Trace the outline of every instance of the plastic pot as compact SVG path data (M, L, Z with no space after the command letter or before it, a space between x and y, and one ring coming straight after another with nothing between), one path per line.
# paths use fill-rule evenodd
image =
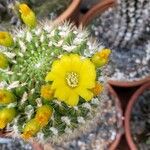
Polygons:
M129 101L128 105L126 109L125 116L125 134L128 144L131 149L132 150L138 150L138 149L135 144L133 140L131 132L131 128L130 123L132 110L135 104L138 99L139 96L146 90L150 89L150 82L146 84L145 84L138 89L133 95Z

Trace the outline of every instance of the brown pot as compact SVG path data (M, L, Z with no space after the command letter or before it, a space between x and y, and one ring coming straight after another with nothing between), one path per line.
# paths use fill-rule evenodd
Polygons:
M123 134L123 132L121 132L121 130L123 127L123 116L122 118L123 112L121 106L121 104L118 96L113 88L109 85L108 86L108 90L110 93L111 94L114 96L115 104L117 111L120 112L121 115L117 116L118 122L117 121L120 132L119 130L118 132L115 139L111 145L110 144L109 150L116 150L117 147Z
M144 77L146 78L136 81L122 81L108 80L108 83L115 86L120 87L132 87L139 86L150 81L150 76L148 77Z
M146 84L145 84L142 86L134 93L129 102L125 113L125 135L128 143L131 149L132 150L138 150L138 149L135 144L132 138L131 130L130 125L130 121L131 117L132 109L134 106L134 105L138 99L138 98L145 90L150 89L150 82Z
M80 26L84 27L90 23L93 19L102 13L110 7L115 6L116 2L116 0L101 0L99 3L94 6L84 15L80 18L79 23Z
M69 7L59 16L54 20L54 24L58 24L66 20L71 19L69 20L74 20L74 19L77 15L76 14L78 13L80 4L81 2L81 0L72 0L72 1Z

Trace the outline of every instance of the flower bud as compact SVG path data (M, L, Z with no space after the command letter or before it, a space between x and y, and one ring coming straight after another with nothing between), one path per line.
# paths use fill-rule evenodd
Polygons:
M108 63L108 61L111 51L110 49L104 49L99 52L95 53L92 57L92 61L95 65L97 67L101 67Z
M12 36L7 32L0 31L0 45L8 47L10 47L14 44Z
M0 110L0 129L1 129L5 128L8 123L9 123L15 118L16 114L16 110L13 108L4 108Z
M31 138L32 136L36 135L36 133L40 130L40 126L38 122L36 121L38 120L32 119L31 120L27 122L23 130L22 138L27 139Z
M29 5L22 3L24 4L20 4L19 7L19 11L21 14L21 18L26 25L31 28L34 28L36 26L37 22L35 14L28 6Z
M94 95L94 96L98 96L103 90L103 85L101 83L97 82L96 82L95 86L92 90L92 91Z
M9 61L8 63L8 59L5 54L1 53L0 54L0 68L4 69L8 67Z
M16 99L13 93L12 92L5 89L0 89L0 104L5 104L3 105L11 103L16 101Z
M53 98L54 90L51 89L51 85L49 84L45 85L44 84L41 88L41 97L45 99L45 100L49 100Z
M35 117L35 118L37 121L41 126L42 127L48 124L48 122L50 119L52 115L53 110L52 109L51 107L47 105L44 105L42 106L38 108L37 107L37 111Z

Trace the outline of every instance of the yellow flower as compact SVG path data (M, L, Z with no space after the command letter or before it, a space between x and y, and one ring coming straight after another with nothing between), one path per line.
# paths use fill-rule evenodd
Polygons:
M94 96L98 96L103 90L103 85L101 83L97 82L96 83L96 84L94 88L93 87L92 91L94 94Z
M34 28L35 27L37 23L35 13L27 6L29 5L27 5L23 3L24 4L20 4L19 7L19 12L21 13L21 17L24 23L31 28Z
M8 67L8 60L6 56L7 55L5 55L2 53L0 53L0 68L4 69Z
M5 89L0 89L0 104L8 104L13 102L16 101L15 97L12 92Z
M48 122L50 119L52 115L52 111L53 112L51 107L47 105L44 105L42 106L38 108L37 107L37 111L35 117L35 118L40 125L42 127L48 124Z
M45 85L44 84L41 88L41 97L42 97L47 100L49 100L53 98L54 90L51 89L51 85L49 84Z
M27 139L28 139L34 136L35 134L36 136L36 133L40 130L40 126L38 122L36 121L38 120L32 119L28 122L27 122L23 130L22 138Z
M52 86L51 88L55 90L54 95L58 100L63 101L67 104L71 106L73 106L77 105L79 100L79 95L87 101L91 100L93 96L93 93L89 90L95 87L96 72L94 64L87 58L84 59L80 56L76 54L71 54L69 55L65 55L60 58L60 59L55 61L52 66L51 72L48 73L45 80L48 81L53 81Z
M14 44L12 36L7 32L0 31L0 45L8 47L12 46Z
M1 129L5 128L7 124L13 120L16 115L16 110L13 108L4 108L0 110L0 129Z
M95 65L97 67L101 67L108 63L108 60L111 53L111 50L109 49L105 49L101 50L100 52L98 52L92 56L92 61Z

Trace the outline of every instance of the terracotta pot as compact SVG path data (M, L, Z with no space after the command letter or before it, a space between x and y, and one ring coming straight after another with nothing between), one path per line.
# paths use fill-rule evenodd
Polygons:
M143 79L136 81L122 81L108 80L108 83L115 86L122 87L132 87L139 86L150 81L150 76L148 77L147 77Z
M66 20L71 19L69 20L74 20L74 19L77 15L76 14L78 13L80 4L81 2L81 0L72 0L72 1L69 7L59 16L54 20L54 24L58 24Z
M114 96L115 104L117 111L117 112L121 112L118 114L121 114L117 116L118 121L117 121L120 132L119 130L118 132L115 139L111 145L110 144L109 150L116 150L117 147L123 134L123 132L121 132L121 128L123 128L123 116L122 118L123 112L121 106L121 104L118 96L114 90L109 84L108 86L108 90L110 93L111 94Z
M79 23L80 26L84 27L88 24L96 17L102 13L110 7L115 6L116 2L116 0L101 0L99 3L94 6L84 15L80 18Z
M146 84L145 84L142 86L134 93L129 102L125 113L125 135L130 148L132 149L130 150L138 150L138 149L135 144L132 138L131 130L130 121L131 117L132 109L134 106L134 105L138 99L138 98L145 90L150 89L150 82Z

